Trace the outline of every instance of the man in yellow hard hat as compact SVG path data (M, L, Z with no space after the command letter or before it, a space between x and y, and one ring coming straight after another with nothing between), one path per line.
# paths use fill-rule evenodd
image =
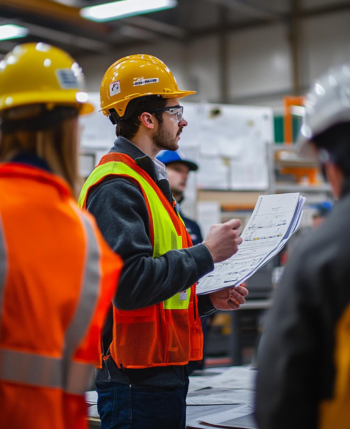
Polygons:
M120 254L124 261L124 268L114 302L113 313L103 333L104 368L98 373L96 385L99 396L98 407L101 419L101 428L150 428L184 429L185 425L188 382L186 363L202 359L203 340L200 315L209 314L217 309L232 310L244 303L247 292L243 287L231 288L208 295L196 297L196 282L213 269L214 263L227 259L236 252L241 241L238 230L241 223L237 220L213 226L203 243L193 246L172 197L164 165L154 158L161 149L177 151L181 133L188 123L184 118L180 99L195 92L180 90L169 68L157 58L147 55L132 55L115 62L106 72L101 85L101 110L116 126L117 139L113 147L87 179L80 196L80 204L94 214L104 236L114 251Z

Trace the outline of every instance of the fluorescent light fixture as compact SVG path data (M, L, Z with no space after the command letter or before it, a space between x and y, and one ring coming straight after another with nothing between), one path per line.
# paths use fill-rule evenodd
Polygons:
M135 15L143 14L175 7L177 4L177 0L121 0L89 7L82 8L80 11L81 16L87 19L100 22L128 17Z
M29 33L28 29L14 24L7 24L5 25L0 25L0 40L5 40L17 38L24 37Z

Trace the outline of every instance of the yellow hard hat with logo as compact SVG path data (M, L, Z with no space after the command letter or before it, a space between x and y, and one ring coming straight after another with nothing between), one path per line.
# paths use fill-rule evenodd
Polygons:
M0 111L20 106L32 104L46 104L53 107L57 105L77 107L79 114L93 113L94 107L88 100L88 96L84 89L84 76L80 67L65 51L44 43L28 43L17 46L3 58L0 64Z
M100 90L101 106L103 114L109 117L110 113L110 109L114 109L119 117L123 117L128 103L133 99L150 95L158 95L164 98L181 98L196 93L196 91L190 91L180 90L172 73L168 67L160 60L154 56L143 54L138 54L122 58L110 66L103 77Z

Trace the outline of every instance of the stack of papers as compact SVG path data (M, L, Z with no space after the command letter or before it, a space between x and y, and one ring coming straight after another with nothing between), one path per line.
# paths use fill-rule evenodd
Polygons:
M241 236L243 241L239 248L238 252L230 258L223 262L215 264L214 271L208 274L200 280L197 286L197 295L207 294L217 290L240 285L277 254L280 252L292 234L294 234L300 225L302 214L302 209L306 199L298 193L287 193L289 194L260 195L252 215L247 224Z
M202 371L203 376L190 376L189 392L186 400L187 406L187 412L186 427L198 429L212 427L223 428L242 428L257 429L253 414L254 390L256 373L254 366L234 366L236 367L222 368L224 371L215 376L211 374L214 369L206 369Z
M255 380L256 374L255 367L249 366L235 366L231 367L225 367L224 370L216 375L211 375L212 369L207 369L203 371L203 376L190 376L189 394L200 391L202 392L207 389L238 389L248 391L253 391L255 387Z

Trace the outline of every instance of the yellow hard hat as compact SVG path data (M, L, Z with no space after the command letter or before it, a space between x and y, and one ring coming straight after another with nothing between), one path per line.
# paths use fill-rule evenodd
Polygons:
M80 67L65 51L43 43L28 43L17 46L3 58L0 64L0 111L20 106L32 104L42 104L68 106L76 106L80 114L93 113L94 107L88 100L88 96L84 89L84 76Z
M109 116L110 114L109 110L114 108L120 118L124 115L128 103L133 99L149 95L159 95L164 98L181 98L196 93L196 91L191 91L179 90L177 83L170 69L160 60L154 56L143 54L138 54L125 57L117 61L110 66L103 77L100 90L101 106L104 115Z

